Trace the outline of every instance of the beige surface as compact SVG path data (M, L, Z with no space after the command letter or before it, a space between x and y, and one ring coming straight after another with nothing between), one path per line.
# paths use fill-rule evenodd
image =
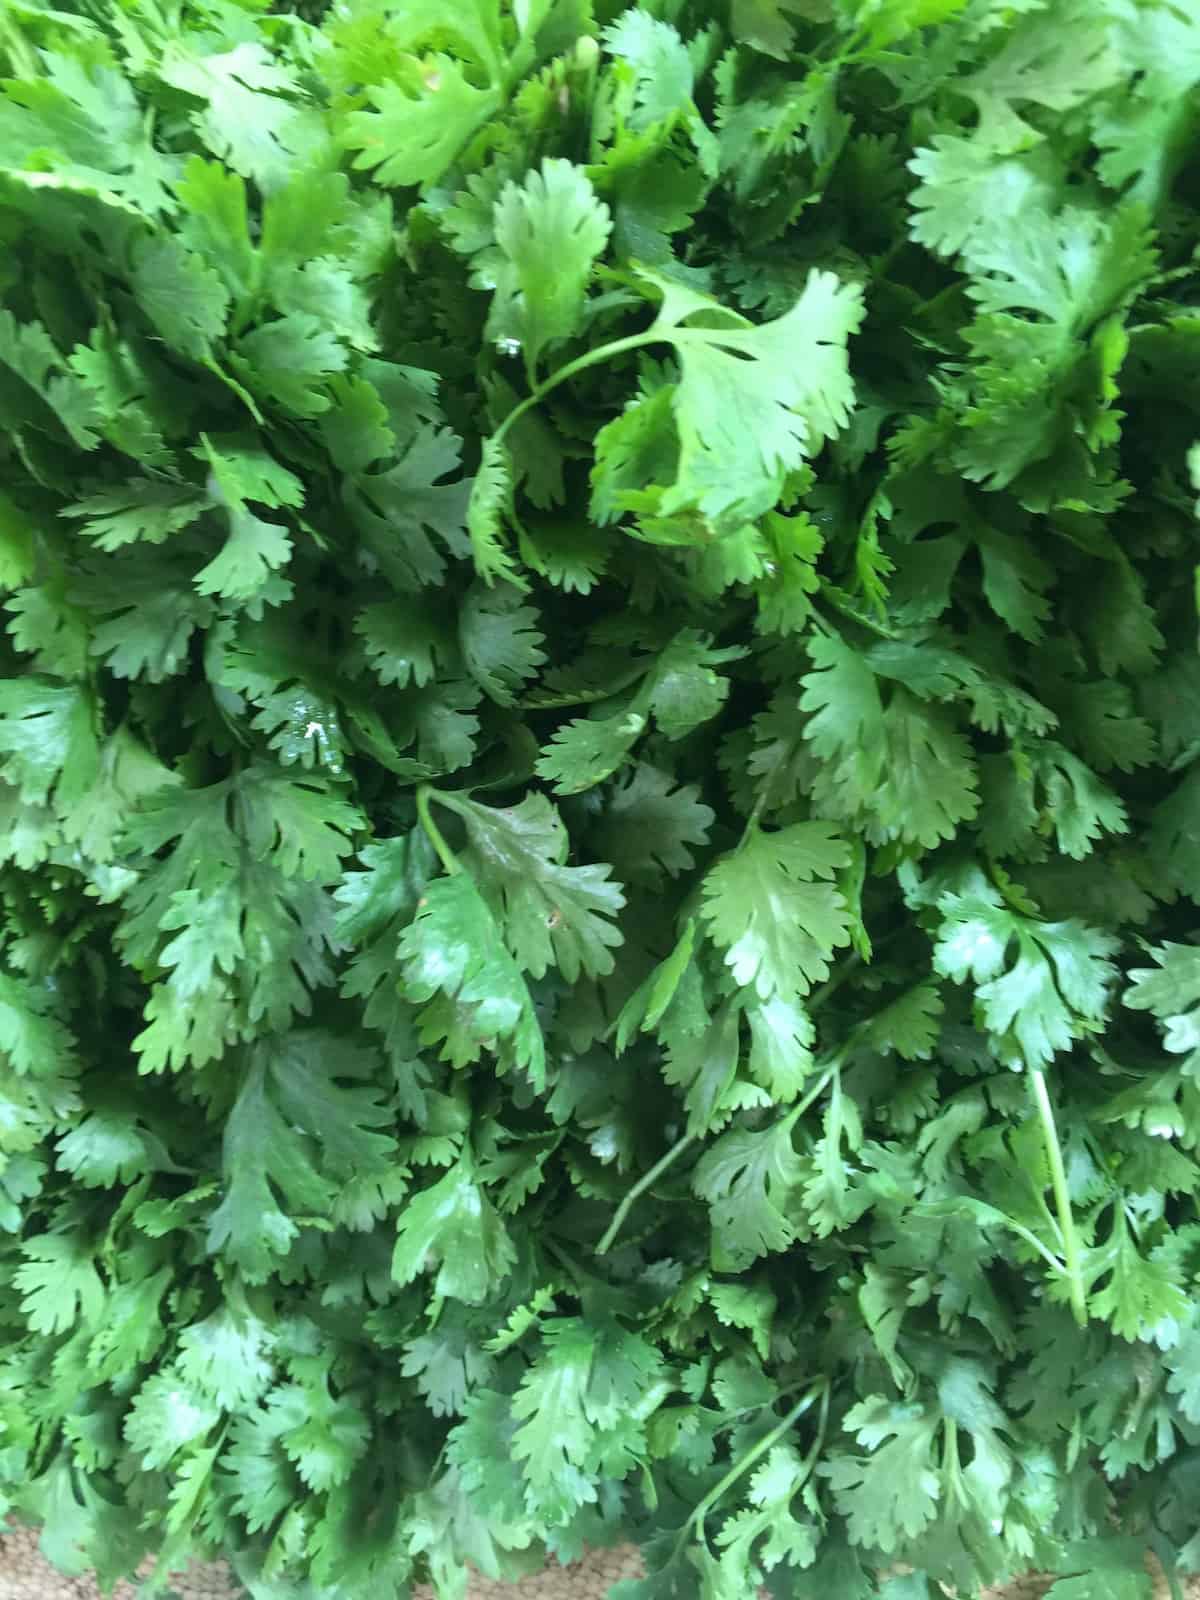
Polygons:
M470 1589L470 1600L604 1600L610 1585L620 1578L637 1575L640 1570L636 1550L594 1551L584 1563L568 1568L552 1568L512 1586L477 1580ZM37 1530L17 1529L0 1538L0 1600L102 1600L100 1589L91 1578L66 1578L49 1566L36 1552ZM182 1600L232 1600L241 1593L223 1566L197 1568L172 1580ZM114 1590L112 1600L135 1600L136 1589L123 1583ZM414 1600L434 1600L430 1589L418 1589Z
M583 1563L567 1568L551 1568L512 1587L478 1579L469 1590L470 1600L604 1600L610 1585L622 1577L635 1576L640 1570L636 1550L594 1551ZM104 1600L98 1587L90 1578L65 1578L38 1556L35 1530L17 1529L0 1538L0 1600ZM218 1565L196 1569L175 1579L173 1585L183 1600L236 1600L239 1592L226 1569ZM989 1593L990 1600L1033 1600L1043 1594L1049 1580L1030 1577ZM135 1600L135 1591L130 1585L118 1585L111 1600ZM1187 1585L1188 1600L1200 1600L1200 1578ZM1156 1584L1156 1600L1167 1600L1167 1587L1162 1582ZM431 1590L417 1590L417 1600L432 1600Z

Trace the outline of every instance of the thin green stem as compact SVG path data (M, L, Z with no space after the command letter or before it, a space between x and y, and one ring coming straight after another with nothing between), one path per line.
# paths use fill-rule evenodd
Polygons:
M541 383L504 418L493 436L496 443L500 443L514 424L554 389L579 373L623 353L659 341L663 335L646 332L606 343L566 364Z
M743 848L757 829L768 800L769 784L765 784L759 790L753 803L751 811L748 816L737 849Z
M782 1438L788 1433L800 1416L810 1409L819 1396L823 1399L823 1413L828 1403L828 1380L821 1380L814 1385L774 1428L738 1459L695 1508L681 1532L684 1538L693 1529L701 1528L707 1515L737 1481L741 1478ZM810 1451L809 1461L815 1459Z
M623 1198L597 1247L597 1255L603 1255L610 1249L634 1204L695 1140L696 1136L689 1134L679 1139L630 1189ZM785 1126L792 1126L824 1091L841 1066L840 1052L806 1095L782 1119Z
M461 870L460 863L450 848L432 816L430 805L431 796L436 798L436 791L423 784L418 787L416 793L416 807L419 821L440 861L448 875L455 875Z
M1081 1328L1087 1321L1085 1290L1082 1274L1080 1244L1071 1205L1061 1147L1057 1132L1053 1108L1043 1074L1040 1070L1030 1069L1030 1079L1051 1175L1052 1185L1063 1247L1065 1272L1070 1288L1070 1304L1076 1321Z
M604 1255L610 1249L634 1204L658 1180L695 1140L695 1135L687 1134L673 1144L667 1151L627 1192L621 1201L597 1247L597 1255Z
M1057 1276L1066 1276L1067 1274L1063 1264L1044 1245L1030 1229L1004 1213L1001 1220L1010 1230L1033 1248L1053 1271Z
M821 1095L840 1070L842 1063L842 1052L839 1052L807 1094L781 1119L786 1126L794 1125Z
M828 980L812 992L808 999L806 1009L811 1013L818 1009L862 963L863 958L858 951L852 951L835 966Z
M819 598L827 602L849 619L866 630L880 638L891 642L900 638L901 634L896 630L864 613L849 596L830 584L824 584ZM814 616L818 614L814 603L813 610Z
M813 1387L813 1380L806 1377L803 1381L790 1384L778 1390L767 1400L743 1407L731 1413L726 1413L725 1418L714 1430L714 1435L719 1435L738 1424L742 1418L761 1412L768 1406L772 1406L801 1390L811 1391Z
M690 341L711 342L715 330L708 328L660 328L655 325L648 330L603 344L569 362L545 379L503 419L492 438L498 445L514 424L553 390L580 373L622 354L658 343L681 344Z

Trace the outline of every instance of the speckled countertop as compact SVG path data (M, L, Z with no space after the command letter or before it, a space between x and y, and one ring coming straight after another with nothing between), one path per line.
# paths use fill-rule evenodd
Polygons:
M637 1575L640 1569L636 1550L627 1548L593 1552L585 1561L567 1568L552 1568L510 1586L478 1579L469 1588L469 1600L604 1600L610 1585L620 1578ZM56 1572L37 1554L35 1530L15 1529L0 1538L0 1600L104 1600L95 1582L89 1578L67 1578ZM236 1600L240 1592L225 1568L218 1565L197 1568L174 1579L173 1587L183 1600ZM1044 1593L1048 1580L1029 1577L988 1593L990 1600L1033 1600ZM127 1585L118 1585L111 1600L135 1600L135 1590ZM1200 1600L1200 1579L1187 1586L1188 1600ZM1156 1585L1156 1600L1167 1600L1166 1584ZM432 1591L418 1591L418 1600L433 1600Z

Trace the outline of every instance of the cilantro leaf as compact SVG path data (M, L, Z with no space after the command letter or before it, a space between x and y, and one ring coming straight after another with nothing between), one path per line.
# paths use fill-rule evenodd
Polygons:
M811 713L804 735L824 764L815 782L815 794L822 809L839 819L864 826L874 843L897 839L931 848L952 835L958 824L974 817L978 808L976 769L968 743L949 715L935 707L922 705L907 689L895 687L885 705L877 676L868 663L834 635L820 635L808 643L815 670L804 677L800 708Z
M714 941L721 948L736 983L752 989L764 1002L777 995L786 999L800 996L829 975L829 958L836 948L849 942L852 921L844 898L829 880L850 861L848 849L828 824L798 823L770 834L755 827L737 851L712 867L704 880L702 911Z
M1168 943L1150 951L1157 964L1154 968L1139 968L1129 971L1130 986L1124 996L1124 1003L1133 1009L1150 1011L1163 1027L1165 1049L1183 1056L1179 1070L1193 1077L1200 1067L1200 951L1191 946Z
M520 967L509 952L491 910L466 872L430 882L418 903L416 915L400 937L399 951L404 987L409 999L423 1007L417 1022L423 1042L440 1043L449 1059L465 1062L478 1059L484 1051L506 1046L516 1064L538 1081L546 1070L544 1041Z
M786 1249L797 1236L789 1200L792 1191L800 1182L803 1170L793 1146L790 1121L786 1117L770 1128L758 1132L737 1128L720 1136L696 1165L692 1188L709 1205L713 1231L713 1265L719 1270L740 1270L761 1256Z
M1110 958L1116 947L1114 938L1079 921L1041 922L1010 910L991 887L982 883L967 892L946 894L939 902L942 922L934 955L935 970L961 984L971 980L982 1021L1006 1056L1039 1068L1081 1036L1098 1028L1107 1014L1109 990L1116 973Z
M1033 1569L1063 1595L1147 1595L1146 1539L1167 1569L1200 1567L1197 1346L1200 783L1195 559L1200 462L1196 145L1200 26L1180 0L729 0L512 0L9 4L0 15L0 590L0 1511L36 1525L44 1554L107 1591L217 1557L257 1600L464 1591L640 1540L645 1574L622 1566L624 1600L985 1593Z
M932 1454L939 1421L920 1406L889 1403L883 1396L872 1396L858 1403L846 1416L844 1425L871 1454L844 1457L831 1464L827 1475L837 1503L847 1517L852 1541L890 1553L901 1541L919 1535L935 1515L941 1489Z
M715 647L709 638L693 630L683 630L665 646L652 666L648 664L640 686L623 710L572 721L561 726L539 761L538 774L551 780L559 794L577 793L596 785L616 771L649 727L651 717L668 739L679 740L718 714L731 687L727 677L715 670L743 653L736 647Z
M577 334L582 320L585 291L595 262L606 244L610 228L608 209L596 196L585 174L568 160L546 159L539 170L528 174L523 185L511 182L501 190L494 207L494 234L501 267L487 326L488 335L506 348L510 341L522 349L528 371L534 375L545 351Z
M675 346L680 364L679 383L658 392L669 401L677 443L674 481L639 485L639 494L651 488L653 516L665 518L696 512L716 531L728 531L771 509L779 497L784 478L844 425L854 395L846 364L846 341L862 319L861 296L855 286L840 284L832 274L814 271L793 308L774 322L756 326L710 299L643 268L642 277L663 299L647 340L660 339ZM643 412L655 434L660 430L662 402L653 397L639 401L596 442L600 464ZM634 509L636 495L618 495L616 509Z
M398 1283L407 1283L437 1262L436 1293L473 1304L484 1300L515 1263L515 1252L504 1224L475 1179L470 1162L464 1157L435 1184L412 1195L401 1214L391 1272Z
M609 880L610 869L606 865L568 866L565 859L569 846L567 832L551 801L532 793L516 807L495 808L443 791L437 798L463 819L471 849L463 858L493 910L506 941L523 969L540 978L553 962L570 982L582 972L593 978L613 970L612 949L623 941L612 920L625 902L619 886Z
M397 1175L394 1139L379 1131L390 1119L377 1091L367 1083L373 1065L371 1056L336 1039L316 1033L290 1035L278 1043L261 1042L253 1048L225 1129L223 1146L224 1196L209 1220L208 1248L226 1250L250 1282L264 1280L297 1237L303 1224L335 1215L349 1183L392 1186Z
M519 592L507 587L490 590L476 586L468 594L459 620L459 641L467 673L493 701L506 708L515 704L523 684L537 673L546 658L536 609L522 602Z
M479 87L469 81L461 64L442 52L422 58L408 57L398 81L373 85L370 94L371 110L354 111L345 123L346 143L360 151L354 163L358 168L375 169L381 183L398 186L432 183L444 174L464 141L493 114L500 102L496 89Z
M627 880L649 883L659 882L664 874L675 876L694 867L693 850L706 844L716 814L700 798L696 785L677 785L668 774L648 763L638 763L612 788L594 836L597 851Z

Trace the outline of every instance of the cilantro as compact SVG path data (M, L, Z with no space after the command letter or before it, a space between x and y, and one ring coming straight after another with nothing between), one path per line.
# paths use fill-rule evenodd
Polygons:
M1145 1595L1144 1546L1194 1569L1200 1342L1196 1312L1200 998L1200 693L1196 599L1200 28L1179 0L837 0L410 0L21 3L0 16L0 785L0 1503L40 1524L46 1554L103 1584L223 1553L255 1595L462 1593L468 1567L503 1580L622 1538L642 1543L646 1574L617 1586L627 1600L976 1592L1038 1565L1060 1595Z
M753 830L735 853L714 865L704 881L704 914L714 941L724 950L726 962L739 986L751 988L765 1001L777 994L790 997L805 993L812 984L827 977L832 950L849 941L849 920L843 896L826 881L849 860L848 850L825 824L799 823L773 834Z

